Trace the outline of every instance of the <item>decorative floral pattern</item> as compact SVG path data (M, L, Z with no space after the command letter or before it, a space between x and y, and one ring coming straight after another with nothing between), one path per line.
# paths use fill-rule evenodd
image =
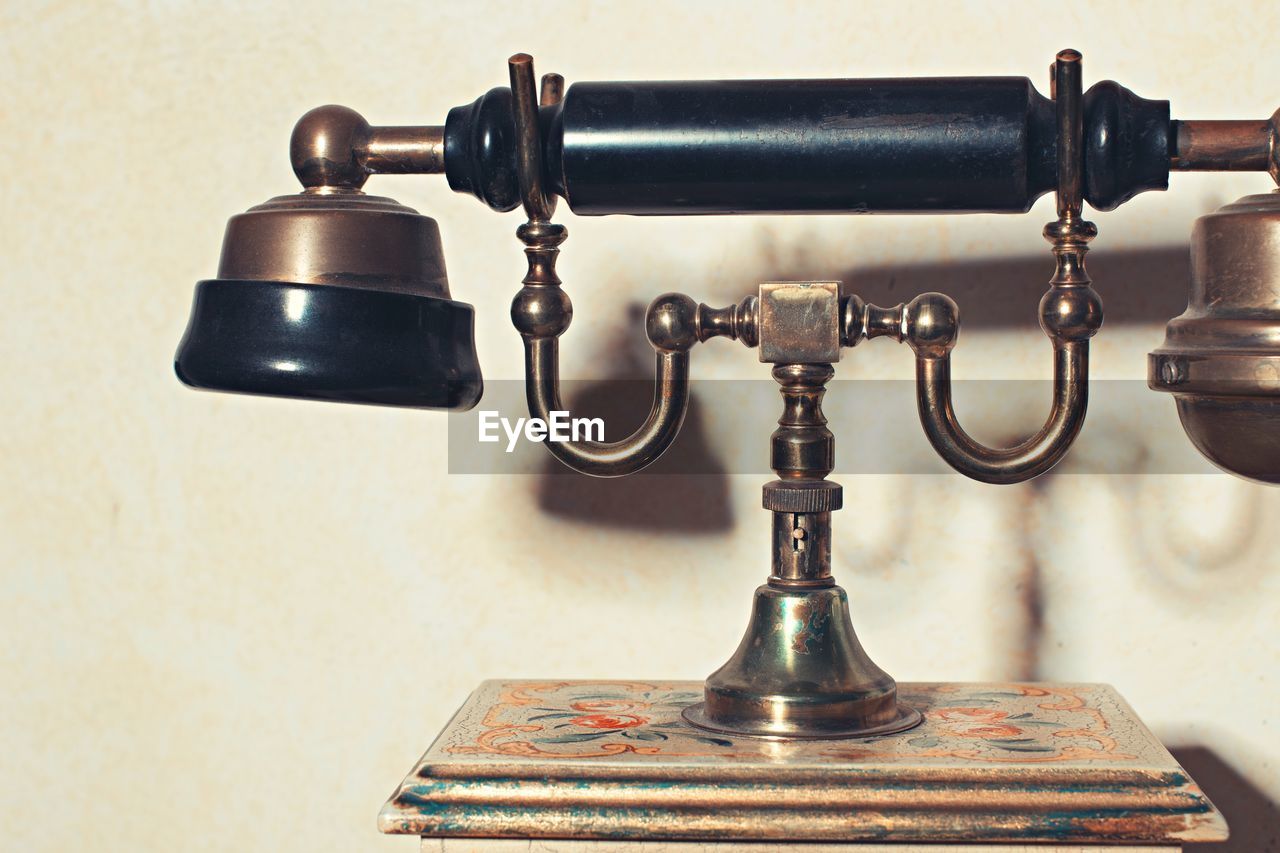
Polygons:
M913 758L950 758L993 763L1048 763L1087 760L1131 761L1138 756L1119 749L1106 714L1086 701L1090 686L1068 687L1016 684L1000 688L977 689L975 685L945 684L932 686L914 685L918 689L928 689L932 696L925 711L926 721L920 728L904 733L905 746ZM877 758L878 752L865 740L827 750L827 756L847 760ZM1033 700L1033 709L1015 712L1006 709L1025 705L1028 699ZM1083 715L1089 722L1081 726L1078 715Z
M761 835L840 841L913 842L937 838L978 843L992 840L1055 843L1136 840L1143 843L1222 840L1226 827L1220 815L1114 690L1104 685L990 684L899 684L901 699L924 714L922 725L897 735L847 740L782 742L714 735L684 723L679 713L702 696L701 682L502 681L481 684L407 778L379 817L384 831L429 836L513 837L686 838L691 826L721 840L759 839ZM795 804L780 813L778 802Z
M1001 723L1011 718L1007 712L989 709L960 707L942 709L937 712L936 717L941 723L941 728L953 737L986 739L997 738L1015 738L1023 734L1023 730L1017 726ZM1030 717L1028 713L1016 715L1015 719L1022 719ZM1033 721L1029 721L1033 724L1043 724Z
M557 682L549 683L522 683L502 693L497 703L488 710L481 724L486 728L473 742L449 747L449 753L594 758L625 754L648 755L700 755L695 745L715 747L720 754L735 746L733 740L696 729L683 722L678 714L685 707L701 699L701 691L665 684L621 682Z
M919 727L897 736L777 745L753 739L714 734L690 726L679 717L684 707L702 699L697 683L607 682L504 682L477 723L467 727L468 735L444 746L447 754L586 759L626 755L748 760L780 747L796 754L810 754L817 760L897 762L920 759L952 759L990 763L1045 763L1098 760L1129 761L1137 756L1119 748L1106 713L1089 703L1090 686L916 684L902 686L902 700L922 710L926 721Z
M531 717L529 719L557 719L570 718L565 722L556 724L553 728L563 728L569 726L614 731L641 726L649 722L649 718L632 712L650 709L648 702L605 699L599 700L574 702L569 704L570 711L583 712L576 716L572 713L559 711L549 708L540 708L536 710L551 712Z
M645 718L633 715L626 715L612 716L600 714L593 714L576 717L561 725L572 725L589 728L613 730L619 730L641 725L649 721Z

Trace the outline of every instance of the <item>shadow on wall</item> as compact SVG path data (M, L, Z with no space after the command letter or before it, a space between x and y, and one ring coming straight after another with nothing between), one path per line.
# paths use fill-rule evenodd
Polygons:
M1186 845L1186 853L1280 853L1280 806L1209 749L1200 745L1170 749L1175 758L1200 786L1226 818L1231 836L1226 842Z
M1020 329L1039 330L1038 303L1053 272L1053 263L1047 252L1042 255L957 262L854 269L844 274L845 291L856 293L868 302L888 306L907 301L922 292L937 291L949 295L958 302L965 331ZM1190 277L1188 246L1184 245L1129 251L1099 251L1088 254L1088 270L1105 305L1104 334L1107 327L1135 324L1161 325L1186 310Z
M726 471L712 445L694 380L687 413L679 436L668 451L641 475L603 479L572 472L548 454L536 488L538 507L548 514L606 528L643 530L673 535L718 534L734 528ZM642 376L646 366L652 378L652 351L643 353L630 346L632 336L614 340L600 359L611 375L590 384L564 402L573 413L604 419L606 441L621 440L642 424L650 409L651 397L642 395L631 377ZM626 314L633 327L643 327L645 306L632 302ZM683 473L689 470L705 472L690 476Z
M565 473L558 462L548 457L536 487L538 504L545 513L605 528L643 530L661 534L719 533L733 528L726 470L707 428L694 378L688 416L679 437L665 456L642 475L606 480ZM1024 329L1038 335L1038 303L1053 269L1048 252L1025 257L852 269L842 275L846 291L887 307L927 291L945 292L959 303L966 331ZM1088 266L1106 305L1106 324L1161 324L1185 310L1190 270L1186 246L1091 254ZM623 436L643 422L651 400L636 394L635 383L616 380L652 376L652 354L635 334L617 336L598 360L607 373L568 401L573 414L604 418L610 441ZM795 279L796 274L764 266L751 274L756 281ZM669 269L665 275L648 275L646 281L698 281L700 276ZM631 328L643 327L643 307L633 302L626 317ZM694 477L681 474L691 468L704 472ZM1009 435L1004 439L1011 444L1023 436ZM727 296L733 302L744 294Z

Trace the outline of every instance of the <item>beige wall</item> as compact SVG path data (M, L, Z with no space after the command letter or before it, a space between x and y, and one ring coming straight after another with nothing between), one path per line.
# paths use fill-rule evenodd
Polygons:
M618 486L640 520L630 526L547 510L539 477L448 477L443 450L447 419L435 414L201 394L182 389L169 366L196 279L213 274L224 218L293 186L286 149L291 123L313 104L349 103L377 123L429 123L505 79L507 54L526 49L569 79L1025 73L1040 83L1056 48L1083 49L1088 80L1111 77L1191 118L1262 117L1277 106L1276 3L983 4L833 3L589 3L4 3L0 27L4 231L0 232L0 419L0 848L29 851L98 850L409 850L413 842L376 836L373 819L383 800L475 682L498 676L703 676L727 657L743 625L750 590L766 571L767 520L758 508L759 476L683 484L682 513L717 503L709 533L663 533L667 507L651 487ZM850 506L837 519L838 572L852 594L859 633L877 660L902 680L1026 677L1110 681L1204 774L1211 793L1257 822L1280 796L1278 493L1220 476L1054 476L1034 485L998 489L950 477L844 477ZM941 290L953 261L1025 258L1036 276L1009 293L1031 312L1051 266L1039 231L1053 207L1045 198L1029 217L575 220L561 266L578 313L566 343L566 375L593 379L645 349L625 307L672 288L724 305L771 276L857 277L858 271L935 264ZM477 305L480 356L488 378L518 378L521 354L505 310L523 272L514 216L498 217L435 178L381 179L369 185L440 219L456 295ZM1104 255L1155 251L1179 264L1193 218L1267 182L1260 177L1175 176L1170 194L1149 194L1098 221L1098 288L1106 298L1137 286L1177 293L1181 282L1103 280ZM967 335L956 357L960 376L1046 377L1047 346L1029 323ZM1098 377L1141 379L1162 325L1130 294L1135 321L1104 329L1097 348ZM851 353L841 375L908 378L909 354L886 343ZM697 377L761 377L761 366L739 348L719 344L695 355ZM729 412L703 411L706 434L763 444L772 424L739 424ZM1095 446L1126 412L1094 411ZM968 399L960 414L980 420L983 401Z

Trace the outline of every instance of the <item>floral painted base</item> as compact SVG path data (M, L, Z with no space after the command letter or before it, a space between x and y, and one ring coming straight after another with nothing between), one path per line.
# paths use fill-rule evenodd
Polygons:
M1226 838L1225 822L1211 803L1113 689L1105 685L901 683L900 699L925 715L921 726L898 735L837 741L776 742L716 735L691 727L679 718L683 708L702 699L701 682L547 681L488 681L478 687L380 813L382 832L438 837L473 837L647 840L956 842L1089 844L1122 842L1169 845Z

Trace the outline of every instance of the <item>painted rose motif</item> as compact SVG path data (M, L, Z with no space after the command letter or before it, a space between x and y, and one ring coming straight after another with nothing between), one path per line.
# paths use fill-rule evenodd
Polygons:
M562 705L531 706L526 722L540 730L538 735L530 737L531 744L573 744L593 742L599 744L600 754L618 754L622 752L641 754L657 754L662 751L660 745L674 738L699 742L723 749L733 746L730 740L693 729L679 719L669 719L681 709L702 696L699 692L651 688L628 696L620 687L606 692L593 691L588 695L579 695ZM661 722L653 721L664 717L668 718Z
M644 702L612 700L596 700L594 701L580 701L569 704L570 709L586 713L622 713L629 714L648 709L649 704Z
M642 725L648 722L647 718L630 714L590 714L573 718L568 721L571 725L597 729L620 730Z
M953 707L936 711L934 715L950 724L945 726L947 734L958 737L983 739L1002 738L1015 738L1021 736L1025 730L1019 727L1005 722L1010 715L1006 712L988 708L966 707Z
M1036 687L1015 685L1016 690L992 690L972 692L964 697L965 702L949 705L942 701L928 712L927 721L933 724L906 739L906 744L918 750L928 750L963 758L981 756L984 750L993 749L1006 753L1025 754L1025 760L1042 760L1040 756L1065 755L1067 750L1053 742L1053 738L1073 732L1063 730L1065 724L1053 720L1037 719L1033 711L1012 712L998 709L1024 697L1050 696L1048 691ZM1049 710L1069 710L1050 703L1040 703L1037 708ZM1083 700L1064 692L1070 701L1083 706ZM962 746L956 744L956 740L981 742Z

